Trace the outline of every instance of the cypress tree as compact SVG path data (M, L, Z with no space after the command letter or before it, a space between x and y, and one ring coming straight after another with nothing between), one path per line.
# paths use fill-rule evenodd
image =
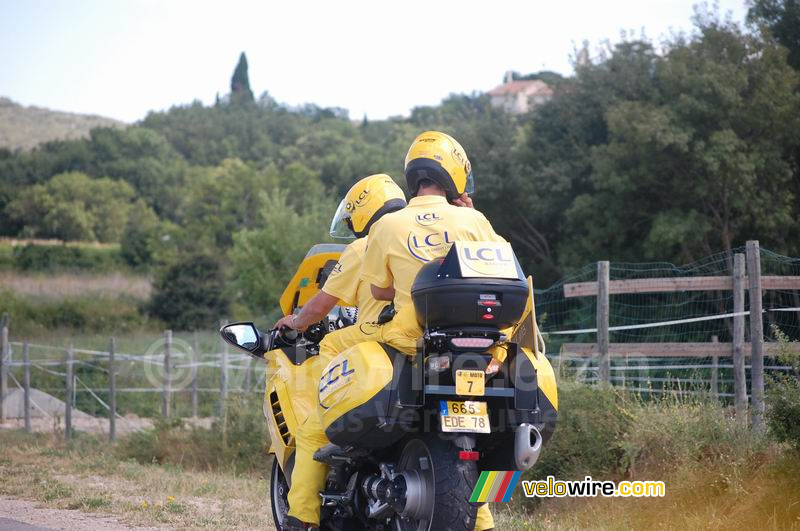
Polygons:
M236 103L254 103L254 96L249 83L247 59L244 52L242 52L232 77L231 82L231 102Z

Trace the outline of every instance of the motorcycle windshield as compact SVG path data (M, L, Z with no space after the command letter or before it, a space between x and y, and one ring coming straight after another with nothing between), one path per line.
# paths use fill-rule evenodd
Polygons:
M468 173L465 189L465 193L469 194L467 195L472 195L475 191L475 185L474 176L472 172L470 171L469 175Z
M349 221L350 215L346 210L346 199L343 199L340 203L332 220L330 227L330 234L333 238L342 239L355 239L355 236L350 227Z

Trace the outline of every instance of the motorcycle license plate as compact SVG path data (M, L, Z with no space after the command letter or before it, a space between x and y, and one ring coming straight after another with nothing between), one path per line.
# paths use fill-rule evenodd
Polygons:
M483 433L490 433L489 417L486 403L475 401L440 401L440 425L443 432L460 432Z
M456 394L463 396L483 396L485 393L485 375L483 371L477 370L457 370L455 380L456 386Z

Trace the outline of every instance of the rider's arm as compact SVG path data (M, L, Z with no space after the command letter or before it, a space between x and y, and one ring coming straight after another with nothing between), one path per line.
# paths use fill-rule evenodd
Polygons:
M327 315L334 306L338 303L339 299L320 290L314 297L303 306L299 314L285 316L276 323L274 328L286 327L302 331L312 324L318 322Z

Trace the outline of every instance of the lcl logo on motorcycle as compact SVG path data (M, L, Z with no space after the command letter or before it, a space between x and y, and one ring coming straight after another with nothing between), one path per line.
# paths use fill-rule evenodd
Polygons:
M348 367L349 361L350 360L346 359L341 362L330 366L320 378L320 384L319 391L321 400L322 398L322 393L329 394L344 385L356 371Z
M513 253L509 243L481 242L461 242L457 243L459 261L463 276L484 277L517 278L518 274L513 258Z

